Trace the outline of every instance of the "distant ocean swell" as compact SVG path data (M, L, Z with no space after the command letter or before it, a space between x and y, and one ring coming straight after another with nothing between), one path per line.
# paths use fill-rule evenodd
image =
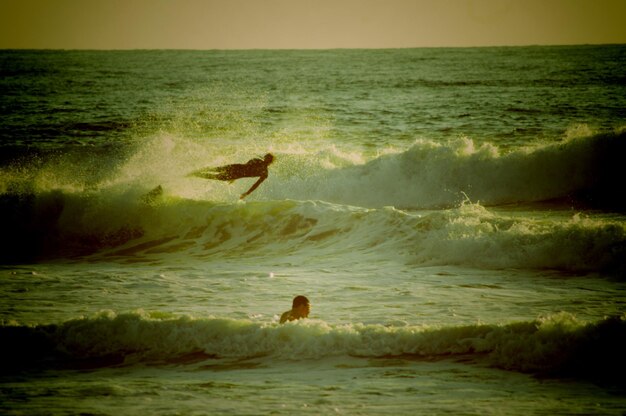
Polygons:
M191 356L201 359L242 359L260 357L279 359L316 359L335 356L376 357L403 356L418 359L441 359L457 357L509 370L533 373L599 377L603 379L621 380L626 368L623 352L626 348L626 317L613 317L590 323L579 322L573 316L563 313L531 321L497 325L480 324L454 327L392 327L360 324L330 325L320 321L304 321L282 325L241 320L200 318L141 312L119 314L104 312L92 317L72 320L56 325L25 326L6 324L0 327L3 342L1 347L3 367L9 369L91 365L130 365L138 363L175 363Z

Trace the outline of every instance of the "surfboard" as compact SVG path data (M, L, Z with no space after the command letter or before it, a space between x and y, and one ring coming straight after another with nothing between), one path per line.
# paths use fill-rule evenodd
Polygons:
M141 197L142 202L146 203L147 204L152 204L154 203L162 197L163 193L163 189L161 185L159 185Z

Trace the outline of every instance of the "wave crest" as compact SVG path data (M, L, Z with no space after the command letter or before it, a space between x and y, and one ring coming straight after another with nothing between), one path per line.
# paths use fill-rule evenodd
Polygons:
M285 197L307 199L319 199L331 202L369 207L389 206L426 209L455 206L468 197L485 205L497 205L543 201L565 197L571 204L599 208L626 210L626 192L620 182L621 155L626 154L626 132L582 136L574 135L561 142L504 152L489 143L478 145L468 138L442 143L420 139L408 150L381 156L364 164L345 167L312 175L307 179L282 180L272 185L270 195L274 197Z

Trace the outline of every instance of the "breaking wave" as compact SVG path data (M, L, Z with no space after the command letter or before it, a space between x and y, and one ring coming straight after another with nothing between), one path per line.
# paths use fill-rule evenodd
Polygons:
M403 211L392 208L370 209L333 204L317 201L273 201L230 204L174 198L151 204L135 199L122 198L103 201L92 195L68 195L61 192L53 192L32 197L1 197L5 233L1 238L3 255L7 261L34 260L49 257L72 257L92 255L94 260L157 261L182 255L189 261L225 258L304 254L311 258L321 258L343 254L390 258L416 265L455 265L491 269L552 269L576 272L604 272L623 277L626 270L626 227L623 221L578 214L554 215L550 218L517 215L513 212L491 210L477 204L466 203L457 208L431 211Z
M288 144L282 149L272 149L278 158L270 170L270 178L254 194L254 199L275 200L291 199L314 200L372 208L389 207L417 209L450 208L468 198L487 206L565 199L570 205L621 211L626 210L626 192L621 184L621 157L626 151L626 132L594 134L583 126L559 142L554 142L506 151L488 143L478 144L468 137L444 142L420 139L404 150L390 149L376 156L356 149L342 149L318 143L300 145ZM13 154L14 166L0 170L0 193L23 192L47 192L57 190L81 191L98 189L102 193L123 193L127 196L134 196L162 184L167 194L184 198L226 202L231 201L252 183L237 181L233 186L220 182L185 177L188 172L201 167L244 161L241 148L235 143L223 143L219 146L163 135L138 143L136 149L123 151L71 151L64 157L55 156L50 164L41 161L47 155L41 154L30 160ZM248 143L243 145L250 158L267 150Z
M619 380L624 370L623 352L626 347L626 318L614 317L590 323L580 322L571 315L563 313L531 321L500 325L486 324L445 327L412 326L398 327L358 324L330 325L322 321L299 321L283 325L242 320L189 317L139 311L123 314L104 312L92 317L72 320L58 324L27 326L5 324L0 327L0 333L5 341L1 345L3 367L17 369L37 367L131 365L138 363L181 363L186 359L207 360L259 358L282 359L315 359L336 356L377 357L401 356L416 359L443 359L456 357L487 363L495 367L514 371L575 376L589 376Z
M312 158L310 154L281 153L269 179L245 202L232 202L248 184L234 184L185 178L183 173L195 167L204 157L198 157L188 164L183 156L190 154L188 145L165 140L128 157L105 177L103 168L96 173L98 181L89 185L79 173L89 171L84 165L73 170L65 164L48 165L39 162L37 169L9 168L0 171L0 221L4 231L0 239L0 259L5 262L31 261L52 257L72 257L98 254L98 258L134 261L143 259L158 260L183 253L187 258L205 260L215 256L252 256L306 254L313 257L346 252L396 258L415 265L456 265L494 269L514 268L551 269L579 272L605 272L619 276L626 276L626 228L622 214L591 211L568 211L561 202L559 215L530 205L532 213L516 214L515 209L489 206L516 203L525 204L557 198L581 198L608 207L622 204L625 188L614 183L620 155L624 153L625 133L576 137L563 142L502 154L490 144L476 147L470 139L444 145L421 140L404 152L386 154L366 162L352 155L327 150ZM145 196L157 184L162 182L163 193Z
M287 188L291 198L316 199L345 204L372 207L393 206L403 208L436 208L453 206L468 197L485 205L498 205L564 199L571 204L588 207L626 210L626 192L620 178L621 155L626 154L626 133L577 135L560 142L519 149L505 153L491 144L477 145L472 139L460 139L443 144L428 140L419 140L406 151L384 155L368 162L339 168L306 178L275 183L271 195L276 197L286 195L277 188Z

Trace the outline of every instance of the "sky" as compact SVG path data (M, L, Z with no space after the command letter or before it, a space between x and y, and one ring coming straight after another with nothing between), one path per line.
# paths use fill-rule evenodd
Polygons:
M339 48L386 48L472 46L591 44L626 43L626 0L0 0L0 49L15 48L50 49L316 49Z

